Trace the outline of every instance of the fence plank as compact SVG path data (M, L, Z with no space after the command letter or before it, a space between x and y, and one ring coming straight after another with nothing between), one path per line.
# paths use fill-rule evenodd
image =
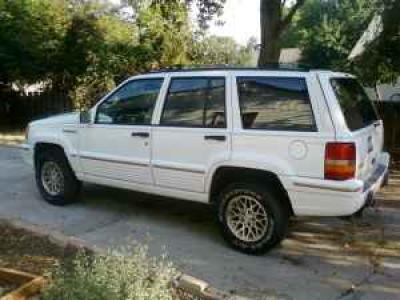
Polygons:
M33 120L44 117L65 112L72 107L70 98L66 94L57 92L46 92L39 94L31 94L27 95L11 94L11 93L1 97L3 104L8 109L0 109L0 125L9 128L26 126L27 123Z
M380 101L382 102L375 102L379 113L383 121L384 125L384 129L385 149L391 153L395 160L399 160L400 148L400 102Z

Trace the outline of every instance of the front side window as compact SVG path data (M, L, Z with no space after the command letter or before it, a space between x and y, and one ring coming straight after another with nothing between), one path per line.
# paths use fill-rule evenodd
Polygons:
M240 107L241 111L242 125L244 129L286 130L287 131L315 131L316 127L306 83L304 78L266 77L259 76L257 77L238 77L237 81Z
M127 83L115 92L106 100L99 105L96 116L96 123L101 124L135 125L147 125L151 124L151 119L156 101L164 79L140 79L138 80L134 80Z
M186 127L226 128L225 111L225 78L214 77L206 78L202 77L200 78L176 78L172 79L165 102L160 124L165 126Z

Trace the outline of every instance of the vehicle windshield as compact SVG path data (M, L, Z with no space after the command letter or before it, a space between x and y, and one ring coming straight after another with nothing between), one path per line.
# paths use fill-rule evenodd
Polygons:
M371 101L363 88L355 78L335 78L331 80L331 84L341 107L343 114L349 130L354 131L368 126L378 120L378 115Z

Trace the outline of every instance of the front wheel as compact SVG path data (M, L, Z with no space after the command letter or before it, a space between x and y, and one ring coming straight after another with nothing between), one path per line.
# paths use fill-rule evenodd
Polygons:
M75 176L63 152L57 149L49 149L38 154L35 164L36 182L40 193L45 200L51 204L60 206L68 204L76 201L81 185Z
M236 183L229 186L220 194L218 206L218 218L224 237L232 247L245 253L252 254L260 254L267 251L277 244L286 236L288 225L289 215L289 211L282 203L275 193L263 185L255 183Z

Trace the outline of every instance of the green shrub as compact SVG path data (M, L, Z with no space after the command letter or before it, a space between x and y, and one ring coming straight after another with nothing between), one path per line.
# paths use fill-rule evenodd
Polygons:
M86 74L88 75L77 77L77 83L73 90L69 94L72 100L73 106L75 110L81 110L89 109L95 104L106 94L115 87L115 83L109 76L102 74Z
M41 299L46 300L111 300L109 299L117 300L121 299L128 300L132 299L139 300L171 300L175 298L171 282L176 274L175 270L170 263L166 262L165 258L159 259L150 258L147 254L147 249L143 247L139 247L134 250L132 254L128 256L120 254L113 253L109 255L89 255L81 253L71 260L63 263L56 267L50 276L51 280L49 285L45 290Z

